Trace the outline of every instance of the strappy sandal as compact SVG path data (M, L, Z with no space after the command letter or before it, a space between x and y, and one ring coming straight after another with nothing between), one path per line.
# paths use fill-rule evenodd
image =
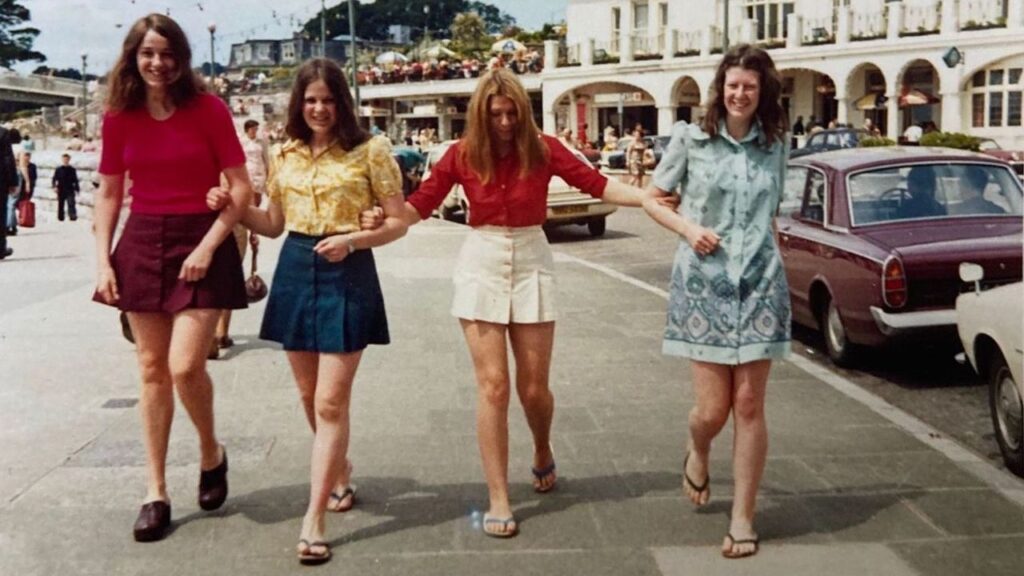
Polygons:
M557 476L555 476L551 483L546 488L542 485L545 478L554 475L556 469L556 465L554 461L549 465L540 469L536 468L531 468L532 474L538 483L534 487L534 491L538 493L545 493L555 489L557 482Z
M690 478L686 471L688 460L690 456L690 452L687 452L683 465L683 478L685 483L692 491L696 493L696 501L695 506L699 507L704 506L710 501L710 490L709 486L710 482L710 475L708 474L702 484L698 485ZM706 493L708 493L708 500L700 504L701 497Z
M327 510L331 512L340 513L346 512L352 509L355 504L355 487L350 485L345 487L340 493L333 491L330 493L327 506ZM349 499L347 505L342 505L346 498ZM331 505L335 502L339 504L336 506Z
M314 541L312 543L305 539L299 539L300 546L305 546L306 552L298 552L298 559L301 564L306 565L318 565L328 562L332 556L332 552L328 543L324 541ZM320 547L325 550L321 553L313 553L313 547Z
M728 559L739 559L749 557L758 553L759 549L759 538L758 536L748 539L736 539L731 533L727 533L726 537L731 543L728 550L722 550L722 556ZM751 550L742 552L733 552L735 546L741 544L753 544L753 548Z
M489 513L485 513L482 528L483 533L489 537L498 538L510 538L518 535L518 524L513 515L505 518L501 518L493 516ZM487 526L500 526L501 531L491 530ZM511 530L508 528L511 524Z

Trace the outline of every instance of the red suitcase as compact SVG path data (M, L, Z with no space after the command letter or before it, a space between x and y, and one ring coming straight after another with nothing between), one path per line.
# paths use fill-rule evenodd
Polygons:
M25 199L27 200L22 200L17 203L17 218L18 226L27 228L31 228L35 226L35 205L33 201Z

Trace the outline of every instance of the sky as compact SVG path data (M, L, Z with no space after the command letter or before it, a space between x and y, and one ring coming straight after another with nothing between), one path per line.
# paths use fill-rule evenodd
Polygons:
M81 68L82 53L87 54L88 73L102 74L109 70L117 55L128 26L140 17L151 12L169 13L182 26L192 43L194 63L208 62L209 58L209 24L216 23L215 46L218 62L225 64L231 43L241 42L248 38L284 38L290 36L291 31L319 12L321 0L19 0L31 13L30 25L41 31L33 47L47 56L45 64L53 68ZM558 22L564 19L567 0L488 0L494 5L515 18L520 26L526 29L538 29L546 22ZM28 73L41 63L29 62L14 66L19 72ZM340 4L342 0L325 0L328 7Z

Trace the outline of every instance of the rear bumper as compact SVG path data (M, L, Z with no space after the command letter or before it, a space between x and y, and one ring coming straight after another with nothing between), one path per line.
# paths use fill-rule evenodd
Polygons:
M898 337L933 332L943 332L947 330L955 330L956 322L955 309L947 309L898 313L887 312L878 307L873 306L869 309L879 331L886 337Z
M552 225L578 223L584 223L592 219L603 218L616 211L617 207L597 200L588 199L588 201L580 202L550 203L547 208L546 224Z

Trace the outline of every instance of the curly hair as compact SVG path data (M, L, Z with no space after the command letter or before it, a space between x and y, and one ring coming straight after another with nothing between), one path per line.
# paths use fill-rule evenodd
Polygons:
M739 44L730 49L723 57L717 69L711 89L709 100L701 127L706 133L714 137L718 132L719 121L726 116L724 97L725 76L729 69L736 67L757 73L760 81L760 95L755 114L760 122L763 135L762 145L770 147L776 140L784 142L788 124L785 112L780 103L782 87L781 78L770 55L762 49L746 44Z

